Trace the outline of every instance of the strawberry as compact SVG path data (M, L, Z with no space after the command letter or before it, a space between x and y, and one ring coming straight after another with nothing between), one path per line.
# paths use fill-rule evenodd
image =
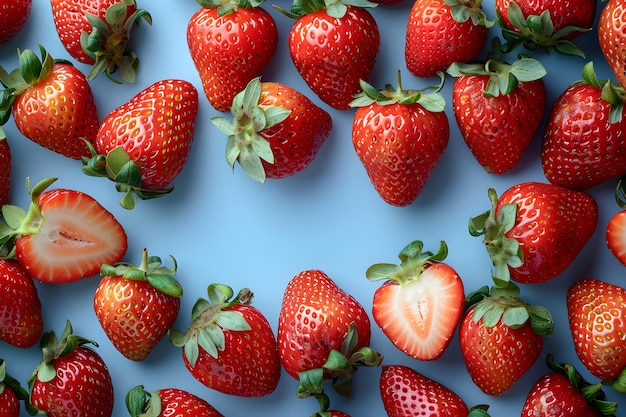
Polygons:
M11 149L4 130L0 126L0 207L1 207L9 203L11 187L12 161L12 156Z
M140 23L142 19L151 24L151 16L146 10L138 9L135 0L99 0L95 1L73 0L50 0L55 27L61 42L69 54L78 61L93 66L86 77L91 80L104 72L113 82L120 83L111 75L119 69L122 80L131 83L135 81L139 60L135 53L129 50L127 45L130 39L133 26Z
M291 58L297 71L308 86L322 101L337 110L347 110L354 94L360 93L359 80L368 80L373 69L380 47L380 35L378 25L369 11L364 8L377 6L367 0L355 1L346 0L334 3L314 0L295 0L292 4L290 12L282 12L297 20L290 30L288 44Z
M521 417L589 417L612 416L617 407L617 403L605 401L601 383L593 384L586 382L571 364L564 364L560 365L555 362L553 357L549 355L547 361L551 371L538 379L529 392L523 406Z
M610 80L598 80L593 67L593 62L588 62L583 69L583 77L585 82L575 83L566 88L553 104L545 129L541 152L542 167L546 178L552 183L573 189L585 190L618 177L626 173L626 141L621 134L626 127L623 98L626 94L626 90Z
M332 117L324 110L316 105L305 95L287 86L272 82L261 83L258 77L248 83L244 90L235 96L231 110L233 117L232 122L224 117L214 117L211 122L228 136L226 147L226 160L232 169L237 161L248 177L263 183L266 178L282 178L296 174L309 166L330 134L332 127Z
M0 7L0 19L3 23L0 29L0 45L15 37L23 28L28 20L32 7L32 0L7 0L2 2L2 7Z
M440 357L448 346L459 323L464 307L465 296L463 284L457 272L444 261L448 252L447 244L441 240L439 251L435 254L423 250L423 242L413 241L403 248L398 256L401 261L401 265L387 264L376 264L369 267L366 272L366 277L371 281L386 280L374 293L372 311L374 320L396 347L408 355L421 360L434 360Z
M0 260L0 339L13 346L24 348L33 347L40 339L43 332L43 322L41 304L37 289L32 279L15 260Z
M9 73L0 66L0 80L7 88L0 93L0 125L4 125L12 113L17 128L25 137L46 148L73 159L79 159L90 154L86 141L91 142L95 139L99 125L97 110L92 90L85 76L77 69L65 61L56 61L40 46L41 60L30 48L19 53L19 68Z
M467 310L460 324L459 339L462 354L468 372L472 380L485 394L499 396L507 392L535 363L543 350L543 337L551 335L553 328L552 318L548 310L542 306L530 305L521 299L519 288L511 282L503 282L495 280L496 284L490 289L484 287L468 295L467 300Z
M606 227L605 235L607 246L610 251L620 263L626 266L626 182L626 177L621 177L617 184L615 192L615 198L618 205L622 210L616 213L610 218Z
M151 417L184 416L223 417L223 415L219 412L205 400L184 390L176 388L163 388L151 393L146 391L143 386L134 386L127 394L126 401L127 408L131 417Z
M5 417L19 417L20 413L20 401L26 401L28 398L28 393L21 385L18 380L9 375L6 370L6 361L0 358L0 416Z
M185 333L172 328L169 333L170 339L175 346L181 347L184 364L193 377L206 386L222 393L244 397L263 396L270 394L276 389L280 376L280 361L275 337L272 329L262 312L250 304L253 295L249 289L243 289L233 298L233 290L226 285L212 284L208 288L208 299L199 298L193 308L192 321Z
M179 311L182 289L173 276L176 272L176 263L173 257L174 265L171 269L162 266L160 257L149 256L145 248L142 253L141 263L137 266L126 263L119 263L115 265L103 265L101 269L102 279L96 289L94 296L94 311L105 333L119 352L128 359L136 361L144 361L175 322Z
M470 410L464 401L454 392L440 383L422 374L407 366L399 365L383 365L379 383L379 387L385 411L389 417L410 417L426 411L428 416L446 417L488 417L486 405L476 406Z
M443 84L443 75L440 85L422 90L403 90L399 71L396 89L389 87L380 92L366 82L361 83L362 92L349 104L357 109L354 115L352 129L352 141L354 148L379 196L387 203L396 206L407 206L414 202L423 189L446 149L449 138L449 122L444 112L445 100L438 92ZM425 93L427 89L435 89L434 93Z
M6 223L2 228L0 240L11 252L28 275L40 281L48 283L65 283L96 275L103 264L119 262L127 251L127 237L123 228L116 218L92 197L80 191L60 188L44 191L57 179L49 178L41 181L30 190L31 203L27 211L15 206L3 206L3 213ZM29 180L26 185L30 188Z
M95 342L74 334L69 320L59 340L53 330L43 335L42 342L43 360L35 369L28 380L31 402L38 412L53 417L73 415L100 417L112 417L114 398L114 389L109 371L101 356L87 344L98 347Z
M624 46L626 42L626 33L623 28L624 12L626 9L623 0L609 0L603 7L600 14L597 26L597 34L600 48L609 66L615 75L620 85L626 88L626 49Z
M482 9L482 0L415 0L409 14L407 25L405 44L405 58L406 66L410 73L418 77L431 77L440 71L445 71L453 62L467 62L476 57L486 44L488 29L494 24L487 19Z
M243 90L253 78L260 76L273 57L278 43L278 33L274 18L264 9L259 6L262 1L234 0L229 1L199 0L198 3L202 6L190 19L187 26L187 41L190 54L200 78L204 92L210 104L216 109L223 112L229 110L236 94Z
M584 52L575 44L571 40L590 30L595 19L596 7L596 0L577 0L568 4L557 0L495 0L495 6L496 20L502 28L502 34L506 42L503 47L504 52L509 52L522 46L531 51L542 48L547 51L553 50L565 55L579 56L584 58Z
M116 183L116 189L124 194L120 205L128 210L133 209L137 198L142 200L160 197L172 191L171 184L185 166L189 156L194 136L196 118L198 109L198 92L192 84L183 80L167 79L156 82L142 90L129 100L109 113L102 122L91 150L91 158L83 158L83 171L89 175L107 177Z
M520 283L540 283L553 279L566 270L578 255L594 233L598 220L598 207L592 196L583 191L570 190L556 185L531 181L517 184L509 188L498 198L496 191L491 187L488 192L492 207L484 213L470 220L469 231L472 236L483 236L483 242L495 267L494 277L503 281L513 280Z
M592 375L603 380L606 385L610 385L619 392L626 392L626 356L623 351L623 335L626 331L626 321L624 317L626 313L626 291L623 287L605 282L595 278L585 278L571 285L567 292L566 303L570 329L576 353L579 359Z
M279 314L278 329L278 344L281 363L286 372L301 383L298 389L298 397L315 396L319 400L325 397L322 384L331 379L335 392L348 397L351 393L351 378L358 366L379 366L383 357L369 347L371 335L370 320L362 305L352 296L339 287L330 277L320 270L305 270L294 276L286 286Z
M496 42L492 57L483 64L473 64L453 63L446 72L455 77L452 89L452 105L457 124L463 137L471 152L480 165L489 173L500 174L508 172L517 165L540 126L546 110L546 88L542 78L546 73L545 68L536 60L529 58L522 58L510 64L500 60L499 47Z

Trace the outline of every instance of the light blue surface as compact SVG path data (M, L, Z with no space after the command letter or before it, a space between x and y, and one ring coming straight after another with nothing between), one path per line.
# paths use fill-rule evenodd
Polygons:
M293 177L259 184L247 178L237 166L233 174L224 159L225 136L214 127L209 119L218 114L207 102L186 45L186 24L199 5L194 1L138 1L153 14L153 26L142 25L134 31L134 45L142 64L135 85L114 85L103 76L92 82L101 118L149 84L164 78L183 78L195 84L201 96L194 147L187 166L175 182L174 193L158 200L140 202L132 213L120 208L112 182L82 175L80 162L65 159L28 141L19 134L12 120L4 127L14 155L12 203L26 208L25 178L60 177L55 186L82 190L92 195L115 214L129 234L128 262L138 262L143 247L167 261L172 254L179 264L177 277L185 291L176 328L183 329L189 324L191 307L198 297L205 297L207 284L221 281L237 290L247 286L256 294L253 303L267 316L275 331L283 292L288 281L300 271L312 268L322 269L370 312L372 295L378 284L368 282L363 274L369 265L379 262L397 262L397 254L410 240L423 240L427 249L436 250L442 238L449 244L448 262L460 274L468 292L490 283L490 262L480 239L467 233L467 219L489 208L487 188L492 186L500 193L516 183L532 180L545 181L539 157L541 136L536 137L517 168L501 177L487 174L473 158L460 135L451 111L450 77L444 88L451 131L449 147L416 203L404 208L390 207L377 196L351 145L352 110L341 112L331 109L316 98L294 69L287 48L287 34L294 21L265 4L277 22L280 38L277 52L262 80L282 82L304 93L332 114L334 125L331 135L311 167ZM184 367L179 349L164 340L146 361L137 364L122 357L105 337L94 314L92 304L97 277L65 285L37 285L44 308L45 329L61 333L66 319L71 319L76 332L96 341L115 381L115 416L127 416L123 397L132 386L143 383L149 391L171 386L185 389L206 399L226 416L309 416L318 409L314 399L296 399L297 382L284 373L276 391L268 397L247 399L224 395L202 386ZM519 416L527 392L538 378L547 372L544 354L553 353L559 362L572 362L590 379L575 355L566 319L565 292L574 281L589 276L624 285L624 269L607 250L603 233L609 217L616 212L612 182L589 190L599 203L600 215L597 231L574 264L563 275L548 283L521 288L527 301L548 306L555 318L555 334L546 340L543 357L509 392L498 398L486 396L473 383L466 372L456 336L442 358L433 362L419 362L396 350L372 321L372 346L385 355L385 364L406 364L456 391L470 405L488 403L492 416ZM370 82L379 87L395 82L398 69L402 70L404 88L422 88L438 81L418 79L408 74L404 62L404 36L411 0L399 5L372 9L381 31L381 50ZM35 0L30 20L21 34L0 48L0 65L9 70L17 66L16 49L36 48L41 42L55 58L71 59L58 41L48 0ZM347 400L331 393L332 406L356 417L385 415L378 389L379 369L360 369L356 376L353 396ZM568 84L580 78L584 59L535 53L547 68L548 103L552 103ZM42 357L37 347L21 351L0 341L0 356L7 360L8 371L24 383ZM595 63L599 78L611 77L592 31L577 41ZM625 398L607 388L608 398L619 401ZM484 2L488 15L492 16L492 2ZM277 4L287 10L289 3L284 0ZM75 64L86 73L87 66Z

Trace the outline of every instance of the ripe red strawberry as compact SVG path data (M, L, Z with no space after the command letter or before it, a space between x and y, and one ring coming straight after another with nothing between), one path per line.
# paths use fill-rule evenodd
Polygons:
M72 65L64 61L56 61L40 46L41 60L32 50L26 49L19 54L19 68L9 73L0 66L0 80L6 87L0 101L0 125L5 124L11 114L19 131L27 138L50 150L74 159L89 155L89 150L85 141L91 142L95 139L99 125L97 110L92 90L85 76Z
M332 127L332 117L324 110L316 105L305 95L287 86L272 82L261 83L258 77L248 83L244 90L235 96L231 110L233 117L232 122L224 117L213 117L212 122L229 137L226 146L226 160L232 169L237 161L248 177L263 183L266 178L282 178L296 174L309 166L330 134ZM252 124L249 115L253 115Z
M0 126L0 207L1 207L9 203L11 187L12 161L12 156L11 149L4 130Z
M376 4L361 0L359 7L336 2L332 8L326 8L325 3L308 0L295 0L292 5L290 16L297 19L289 34L289 47L290 55L296 69L311 90L325 103L337 110L347 110L354 94L360 93L359 80L368 80L373 69L380 47L380 36L378 26L371 13L362 7L372 7ZM321 34L319 28L324 28Z
M69 320L59 340L53 331L46 333L42 339L43 361L38 365L29 378L30 398L32 405L41 412L51 417L59 417L73 415L100 417L111 417L114 403L114 390L110 373L103 359L97 352L87 345L91 344L97 346L95 342L74 334Z
M31 203L27 212L16 206L5 206L3 212L6 225L2 234L4 245L12 249L16 259L28 275L40 281L48 283L65 283L96 275L104 263L115 263L121 261L127 250L127 235L118 220L91 196L79 191L60 188L44 191L57 179L49 178L41 181L30 190Z
M541 157L544 174L550 182L570 189L585 190L618 177L626 173L626 141L621 133L626 129L626 117L624 117L624 104L620 96L626 93L623 89L610 80L597 80L593 67L593 62L589 62L583 69L584 82L571 84L555 101L546 124L541 153Z
M32 279L15 260L0 260L0 339L13 346L24 348L35 346L42 336L43 330L43 322L41 304L37 289Z
M134 82L139 63L137 55L128 49L128 43L130 39L133 26L140 23L142 19L151 25L151 16L146 10L138 9L135 0L98 0L94 1L74 0L50 0L55 27L61 42L69 54L78 61L93 66L87 76L90 81L104 72L112 81L120 82L111 75L119 69L122 80L130 83Z
M569 288L566 299L568 316L570 329L574 343L574 347L579 359L592 375L613 386L617 391L626 392L626 355L623 348L623 335L626 331L626 291L623 287L605 282L595 278L585 278L575 283Z
M484 213L471 219L469 230L473 236L483 236L483 242L495 267L494 277L503 281L513 280L520 283L540 283L553 279L566 270L581 251L594 232L598 221L598 207L592 196L582 191L570 190L556 185L537 182L524 182L508 188L498 199L495 189L489 189L488 193L492 207Z
M278 33L274 18L256 2L233 0L229 2L220 2L213 0L198 0L201 7L189 20L187 28L187 41L190 54L200 77L205 95L212 106L219 111L225 112L229 110L236 94L243 90L252 79L261 75L273 57L278 43Z
M600 48L609 65L616 77L620 85L626 88L626 49L624 46L626 43L626 35L623 24L626 7L623 0L611 0L606 3L601 10L597 27L597 32Z
M0 19L3 23L0 29L0 45L8 41L14 37L22 30L29 18L32 7L32 0L7 0L2 2L2 7L0 7Z
M173 276L176 272L176 261L171 269L162 266L160 258L155 256L148 257L147 250L143 249L141 263L137 266L126 263L119 263L115 265L103 265L101 271L102 279L96 289L94 296L94 311L105 333L119 352L128 359L136 361L144 361L175 322L179 311L182 289Z
M496 280L496 284L489 291L484 287L468 296L468 308L461 322L459 333L460 346L467 370L474 383L486 394L496 396L504 394L534 365L543 350L543 337L552 334L553 322L549 311L543 307L528 304L520 298L519 288L511 282L503 283Z
M223 417L223 415L219 412L205 400L184 390L176 388L163 388L151 393L146 391L143 386L135 386L127 393L126 400L126 405L131 417L153 417L182 416Z
M606 227L605 235L607 246L610 251L619 262L626 266L626 182L626 177L621 177L617 184L615 191L615 199L617 204L622 210L614 214L609 220Z
M431 77L440 71L445 71L453 62L470 62L486 46L488 28L492 26L493 22L488 21L482 9L481 0L456 1L432 0L415 0L411 9L408 19L405 44L405 56L406 66L410 73L418 77Z
M20 401L24 401L28 399L28 394L17 380L8 374L6 370L6 361L0 358L0 416L5 417L19 417L20 413Z
M617 403L606 401L600 383L592 385L585 381L571 364L560 365L555 362L552 356L548 356L548 364L552 371L538 379L528 394L522 410L521 417L591 417L612 416L617 407Z
M96 136L90 158L83 158L83 171L89 175L107 177L116 183L116 189L124 194L120 204L127 209L133 209L137 198L141 200L160 197L172 191L171 184L185 166L189 156L194 136L195 124L198 108L198 92L192 84L184 80L169 79L158 81L142 90L128 101L112 111L105 117Z
M414 202L423 189L446 149L449 138L449 122L444 112L445 100L437 91L442 87L444 77L435 92L427 93L423 90L403 90L399 73L396 90L389 88L379 91L365 82L361 83L362 92L349 104L357 109L354 115L352 130L352 140L354 148L378 194L387 203L396 206L407 206Z
M234 299L231 287L212 283L208 288L208 299L199 298L193 308L192 321L185 333L173 329L169 332L171 341L175 346L182 347L182 355L185 366L197 380L208 387L227 394L245 397L264 396L273 392L278 384L281 372L276 339L269 323L261 311L250 304L253 294L247 289L242 289Z
M366 272L366 277L371 281L386 280L374 293L372 311L374 320L396 347L408 355L421 360L434 360L440 357L448 346L459 323L463 311L465 300L464 286L457 272L444 261L448 252L446 243L442 241L438 253L422 251L424 244L420 241L414 241L404 247L398 256L401 261L401 265L387 264L376 264L369 267Z
M379 366L383 358L369 347L371 335L370 320L362 305L352 296L339 287L330 277L320 270L305 270L292 277L285 289L278 320L278 344L281 363L288 374L302 382L297 393L301 397L323 393L324 381L332 380L334 390L347 397L351 394L351 377L359 366ZM343 365L337 368L336 364Z
M385 411L389 417L412 417L421 412L427 412L429 416L450 417L488 417L487 406L483 405L474 407L470 410L462 398L445 386L405 365L383 365L379 383L379 387Z
M455 78L452 90L452 105L457 124L464 139L474 157L487 172L497 174L506 173L516 166L538 130L546 111L546 88L542 78L546 73L545 68L536 60L529 58L522 58L509 65L499 59L499 51L494 51L494 56L484 64L472 64L454 63L446 71Z
M584 52L575 44L571 40L590 30L595 19L596 7L596 0L579 0L567 4L561 1L551 0L496 0L495 5L496 20L502 28L502 34L505 40L504 51L509 52L521 46L533 51L539 48L552 49L562 54L584 57Z

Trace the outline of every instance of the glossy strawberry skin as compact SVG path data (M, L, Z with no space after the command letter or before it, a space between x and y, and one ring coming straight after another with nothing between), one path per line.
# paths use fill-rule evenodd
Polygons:
M535 182L527 182L514 185L508 189L500 196L496 210L499 214L502 205L509 203L517 203L518 209L515 224L505 237L517 239L524 253L524 261L521 266L509 269L512 280L521 283L540 283L555 278L568 268L592 236L598 223L598 207L592 196L584 192L565 189L554 185Z
M261 97L259 101L259 107L266 108L276 106L289 110L290 114L283 122L261 131L260 135L269 142L274 156L274 164L262 160L267 178L284 178L295 174L307 168L315 158L331 132L332 126L332 120L330 114L314 103L302 93L282 84L271 82L261 83Z
M423 189L447 147L450 133L448 120L445 112L430 112L418 103L407 105L398 104L380 105L374 102L371 105L357 108L354 117L352 131L353 146L367 173L374 187L382 199L389 204L396 206L406 206L414 202Z
M23 28L28 20L32 7L32 0L9 0L3 2L0 8L0 19L3 23L0 29L0 45L15 37Z
M90 153L84 140L91 142L95 140L99 127L99 120L95 101L92 90L85 76L74 66L64 63L55 63L51 73L18 96L12 106L12 113L16 126L23 135L44 147L73 159L79 159L84 156L88 157Z
M12 260L0 260L0 339L13 346L21 348L33 347L39 342L43 331L43 322L41 304L37 289L31 277L22 269L18 263Z
M484 393L494 396L500 396L510 389L534 364L541 354L543 347L543 337L533 331L529 322L518 328L514 329L504 324L501 318L494 327L486 327L481 319L477 322L472 319L474 308L470 308L462 319L459 330L459 339L461 350L469 375L474 382Z
M231 331L224 329L225 341L225 349L219 352L217 359L213 357L198 345L199 353L195 366L191 365L183 349L183 359L186 367L193 376L201 383L210 388L223 393L245 397L255 397L268 395L276 389L280 376L280 361L275 336L267 320L260 310L251 305L235 304L227 310L242 315L251 327L248 331Z
M223 415L207 402L203 399L195 395L177 388L164 388L156 391L160 397L162 408L160 416L184 416L223 417Z
M451 417L467 417L469 411L467 406L458 395L438 382L427 377L404 365L383 365L379 383L379 387L385 411L389 417L411 417L424 410L428 411L429 415Z
M220 16L217 8L202 7L191 18L187 27L187 42L192 59L200 77L206 97L214 108L223 112L230 109L234 96L245 88L249 81L260 75L270 62L275 52L278 41L277 27L273 18L267 11L259 7L249 8L238 7L235 11Z
M594 409L587 400L569 380L567 376L559 373L549 373L540 378L533 386L526 399L522 410L521 417L584 417L601 416L598 410Z
M175 322L180 308L180 298L167 295L156 289L147 281L132 280L117 276L105 276L100 280L94 295L94 311L105 333L119 352L128 359L136 361L144 361Z
M301 272L292 278L285 289L278 322L278 344L281 362L286 372L297 380L299 372L320 368L326 361L331 350L341 351L341 346L352 322L355 326L358 338L355 350L369 346L371 335L370 320L362 305L353 297L340 288L330 277L320 270L307 270Z
M482 50L486 43L488 30L485 26L473 24L471 19L461 23L454 20L450 11L450 7L445 4L443 0L415 0L410 12L407 25L405 49L405 58L406 66L410 73L418 77L432 77L439 71L445 71L453 62L469 62Z
M56 372L56 376L49 382L44 382L37 378L33 382L31 390L31 403L39 409L47 412L50 417L60 417L73 414L97 417L111 417L113 409L114 390L111 377L107 367L102 358L91 348L80 346L75 350L53 361Z
M337 110L347 110L354 94L361 92L359 80L368 80L379 52L380 44L380 34L375 20L367 10L358 7L348 6L346 14L340 18L330 17L325 9L304 15L297 20L291 29L289 36L289 51L296 69L313 92L325 103Z
M610 381L615 380L626 367L626 356L623 352L623 346L622 335L626 332L625 319L626 290L619 286L601 281L595 278L585 278L573 284L567 292L567 309L570 329L574 343L574 347L578 357L591 374L603 380Z
M607 224L605 235L608 249L622 265L626 266L626 210L622 210L614 214L609 220Z
M610 0L604 5L601 12L597 26L597 35L602 52L618 81L622 86L626 86L626 49L624 46L626 43L626 32L623 25L626 8L626 4L621 0Z
M487 97L484 93L489 79L488 75L456 77L452 89L452 104L455 117L462 135L472 154L483 168L489 173L502 174L511 170L517 165L529 144L538 130L546 111L546 90L543 80L520 82L511 93Z
M20 413L20 403L14 391L9 387L5 385L3 386L0 381L0 387L2 389L0 393L0 416L5 417L19 417Z
M602 91L598 88L587 84L570 85L557 99L551 110L545 129L541 153L542 166L545 176L550 182L570 189L585 190L606 182L625 173L626 157L626 142L621 134L626 128L626 117L615 123L609 123L610 105L601 98Z
M160 189L167 188L183 169L189 157L195 130L195 124L198 108L198 92L192 84L183 80L169 79L155 82L138 93L127 102L110 112L102 122L94 142L95 149L99 154L106 155L115 148L119 146L123 147L140 169L142 187L148 189Z

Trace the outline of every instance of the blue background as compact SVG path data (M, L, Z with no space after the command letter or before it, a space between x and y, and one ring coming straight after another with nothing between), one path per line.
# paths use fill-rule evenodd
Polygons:
M87 191L117 216L129 235L128 262L138 262L143 247L168 262L171 254L178 260L178 278L185 291L176 328L186 329L194 300L205 296L208 283L226 283L236 290L248 286L255 294L253 302L276 329L283 291L288 281L302 269L322 269L370 312L372 296L378 284L367 282L363 272L374 262L397 262L397 253L411 240L423 240L427 249L436 250L441 239L449 245L448 263L458 271L468 292L490 283L490 261L480 240L467 233L467 219L488 209L487 187L493 187L500 193L520 181L545 181L539 157L542 131L536 136L516 169L500 177L486 173L474 160L459 133L451 111L450 77L443 88L451 130L450 145L416 203L402 209L385 204L374 190L350 143L353 110L337 111L322 103L309 89L294 68L287 47L287 35L294 22L267 4L263 5L276 19L280 37L277 51L262 80L278 81L300 90L332 114L334 126L331 135L310 167L293 177L259 184L246 177L237 166L233 174L224 159L225 136L212 125L210 118L219 114L208 104L186 46L186 24L199 7L195 1L139 1L152 14L153 26L142 25L134 30L133 46L142 63L135 84L115 85L103 76L91 82L101 118L144 88L163 78L182 78L194 83L201 95L194 146L188 164L176 180L174 192L162 199L140 202L132 212L120 208L113 183L81 174L81 163L54 154L23 138L11 120L4 126L14 157L12 205L28 206L24 178L59 177L56 186ZM71 320L77 333L99 342L99 352L109 367L115 386L115 416L127 415L123 399L129 388L141 383L150 391L171 386L185 389L206 399L226 416L310 415L318 409L314 400L296 399L297 382L284 373L275 393L263 398L237 398L204 388L184 367L180 351L164 339L146 361L137 364L122 357L104 336L91 307L98 276L70 284L37 286L44 307L45 329L60 333L67 319ZM547 371L544 354L553 353L559 362L572 362L593 382L575 356L566 317L565 292L573 282L588 276L623 285L624 267L615 260L606 247L603 233L608 219L619 210L613 199L614 181L588 190L599 202L600 216L597 230L573 265L558 278L540 285L522 287L526 301L547 306L555 317L555 334L546 339L543 358L508 392L498 399L484 395L472 382L465 369L456 336L441 359L431 362L417 361L396 350L372 321L372 346L385 355L384 364L405 364L455 390L470 405L488 403L492 416L517 416L533 383ZM397 70L402 70L404 88L422 88L438 80L411 77L404 64L404 38L411 2L371 9L381 31L381 48L370 82L381 88L387 83L395 84ZM36 49L41 42L55 58L72 59L63 48L54 29L50 4L45 0L34 0L31 16L23 32L0 48L0 64L9 71L17 66L16 49ZM576 41L587 53L587 59L538 52L533 55L547 67L548 103L552 103L568 84L581 78L583 64L594 59L599 78L614 78L601 55L594 30ZM358 370L352 398L342 398L331 393L332 406L354 416L385 416L378 389L379 368ZM38 347L22 350L0 342L0 356L7 361L8 371L24 383L41 358ZM620 402L624 397L607 388L609 398ZM493 4L490 0L483 4L488 16L493 16ZM288 10L289 3L283 0L276 4ZM85 74L89 67L75 63ZM490 36L500 35L495 27Z

